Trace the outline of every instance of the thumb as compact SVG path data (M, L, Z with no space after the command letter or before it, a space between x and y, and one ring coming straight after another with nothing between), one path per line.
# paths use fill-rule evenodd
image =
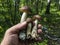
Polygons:
M6 33L19 33L19 31L27 26L27 21L26 21L22 23L18 23L18 24L13 26L6 31Z

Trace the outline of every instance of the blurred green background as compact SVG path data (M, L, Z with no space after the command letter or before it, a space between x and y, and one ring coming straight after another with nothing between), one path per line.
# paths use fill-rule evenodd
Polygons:
M31 13L32 17L34 14L38 14L42 17L41 24L44 26L48 27L49 32L60 37L60 0L0 0L0 43L2 39L6 30L12 26L18 23L19 23L22 13L19 11L19 8L26 5L30 7L32 11L32 15ZM48 42L48 40L44 40L42 43L38 43L38 45L59 45L52 42L55 42L53 41ZM51 43L50 44L50 42L51 42Z

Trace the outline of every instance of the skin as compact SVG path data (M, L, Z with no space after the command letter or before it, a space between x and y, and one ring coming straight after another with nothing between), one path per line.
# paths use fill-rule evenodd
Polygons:
M15 25L8 29L7 30L5 33L4 37L1 43L1 45L29 45L30 44L29 41L26 41L24 42L20 40L19 40L18 36L19 37L18 35L22 29L25 29L28 23L27 22L26 20L25 22L21 23L19 23Z

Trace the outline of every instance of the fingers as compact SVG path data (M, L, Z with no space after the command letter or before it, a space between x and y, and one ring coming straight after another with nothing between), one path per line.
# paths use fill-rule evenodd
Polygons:
M38 24L38 28L37 32L38 34L42 34L43 33L42 29L42 25L40 24Z

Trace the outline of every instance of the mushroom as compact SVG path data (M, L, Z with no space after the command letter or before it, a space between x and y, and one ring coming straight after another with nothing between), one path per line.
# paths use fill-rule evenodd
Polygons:
M31 35L33 39L37 37L38 36L37 33L38 24L38 20L42 19L41 18L39 15L35 15L34 17L33 15L33 19L35 24L32 30L32 31Z
M31 33L32 27L32 19L31 18L27 18L27 21L30 21L31 23L28 24L27 29L27 39L30 39L31 37Z
M23 12L20 23L24 22L27 18L27 16L30 12L30 8L28 6L24 6L19 9L22 13ZM26 38L26 32L25 34L26 30L25 32L24 30L20 32L19 37L21 40L25 40Z

